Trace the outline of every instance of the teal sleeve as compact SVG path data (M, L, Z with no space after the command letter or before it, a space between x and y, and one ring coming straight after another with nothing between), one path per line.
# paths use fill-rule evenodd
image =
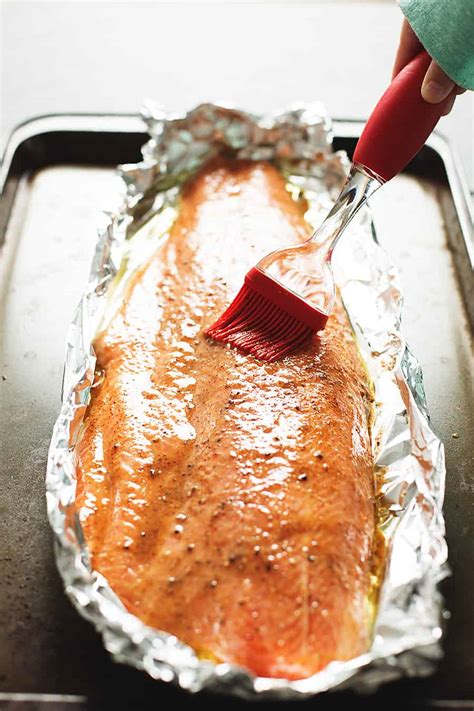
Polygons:
M459 85L467 89L474 90L474 0L399 0L400 7L412 28L427 51L450 78Z

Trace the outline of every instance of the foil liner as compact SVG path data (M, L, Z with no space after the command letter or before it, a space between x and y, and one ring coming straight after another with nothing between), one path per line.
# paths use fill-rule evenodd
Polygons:
M261 117L223 106L204 104L182 116L169 116L150 105L143 114L150 136L140 163L118 168L126 187L121 206L107 218L107 226L100 232L89 281L68 333L61 410L54 429L49 454L46 483L49 520L54 531L57 562L67 593L80 613L100 630L106 647L116 660L144 670L151 676L193 692L204 689L248 698L296 699L329 690L347 688L370 692L383 682L403 676L422 676L431 673L441 653L443 606L437 583L448 574L442 510L445 470L443 446L430 429L420 367L406 345L400 328L402 298L396 269L378 244L368 210L357 216L336 252L335 276L375 389L375 416L372 437L379 482L380 524L387 541L388 551L371 648L364 654L347 662L334 662L308 679L294 681L256 677L243 668L199 660L191 648L172 635L148 627L127 611L102 575L92 570L75 503L74 447L80 435L94 377L95 359L91 342L101 323L112 313L130 273L156 248L159 232L165 236L175 214L174 206L182 184L207 158L223 150L241 158L273 160L287 177L289 191L304 195L310 205L306 218L316 226L322 219L349 168L345 154L331 152L331 125L321 104L304 105L279 114Z

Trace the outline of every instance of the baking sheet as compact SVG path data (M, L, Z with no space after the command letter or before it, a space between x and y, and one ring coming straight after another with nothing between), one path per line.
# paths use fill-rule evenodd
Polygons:
M28 513L35 512L38 524L44 514L42 470L38 463L44 460L44 451L38 450L25 461L23 423L34 443L41 432L46 447L58 403L52 386L63 364L58 357L73 306L71 299L80 295L87 274L92 246L86 248L84 239L94 239L99 209L107 204L106 193L114 191L111 171L71 165L41 170L32 181L23 177L16 193L2 263L8 292L4 368L10 370L10 377L0 383L11 398L2 411L5 415L2 431L6 451L10 458L8 473L16 472L15 485L4 493L8 525L5 541L14 553L10 569L13 578L21 581L24 572L25 593L15 590L8 601L16 605L24 594L29 601L36 585L27 580L23 567L38 560L37 573L44 580L44 564L50 550L50 543L40 525L35 526ZM452 432L443 433L436 425L437 414L441 424L450 416L459 417L464 402L467 417L469 392L456 375L457 366L469 373L468 339L445 238L440 202L449 201L449 191L443 183L433 184L402 176L384 189L386 196L379 211L381 194L373 202L376 223L396 263L402 266L402 275L413 267L415 271L403 282L408 301L412 288L414 297L409 323L406 318L404 332L424 367L430 408L435 428L444 440L448 440ZM19 541L15 545L13 514L23 515L26 500L28 543L22 567L18 558L23 532L17 530ZM32 622L23 621L25 650L17 641L17 651L30 659L30 667L41 666L43 660L27 642ZM451 442L466 450L467 419L456 427L461 436ZM49 572L39 600L47 602L52 575L57 585L49 558ZM430 397L430 373L436 373L431 393L440 393L444 399L437 410ZM451 672L461 681L470 675L458 674L460 662L457 649ZM76 265L73 279L64 280L68 258ZM440 373L451 373L448 390L440 389ZM38 685L51 683L43 667L43 674L34 674ZM415 212L422 215L416 229L411 229L409 216ZM446 396L456 394L452 413L446 412ZM444 319L445 339L440 351L439 319ZM469 550L461 533L455 543L467 554ZM54 609L64 607L64 601L57 596L56 604L45 611L50 615ZM20 664L16 672L17 689L24 685ZM467 480L461 479L459 483L465 505ZM437 277L437 289L431 289L430 276L433 270ZM457 606L462 617L467 608L463 598ZM116 154L113 163L133 159ZM15 660L5 659L15 671L19 656ZM451 490L448 485L446 508L447 516ZM458 523L464 517L454 514L452 524ZM40 418L35 400L46 413ZM8 619L9 628L23 629ZM449 362L437 362L440 352ZM448 650L454 622L450 622ZM9 650L14 636L13 632L8 638ZM128 672L119 669L118 676L126 676ZM60 624L55 641L61 640ZM388 190L399 189L388 198ZM448 607L456 614L448 596ZM448 537L450 541L450 521L448 516ZM82 257L84 272L79 273ZM85 183L87 193L80 195ZM71 226L71 214L77 217ZM7 416L7 408L15 417ZM377 221L385 218L384 226ZM413 319L413 334L409 330Z

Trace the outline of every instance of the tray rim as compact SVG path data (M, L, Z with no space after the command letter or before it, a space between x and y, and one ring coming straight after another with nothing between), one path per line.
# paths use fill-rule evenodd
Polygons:
M58 132L123 133L142 133L146 136L146 127L139 114L129 113L110 113L67 112L36 115L16 125L11 131L6 141L0 163L0 195L1 195L16 152L27 140L39 135ZM474 217L470 208L471 195L464 170L457 152L449 140L442 132L435 130L426 142L427 146L433 149L443 161L456 208L462 222L463 232L472 238L468 247L471 264L474 265L473 226ZM344 138L358 138L366 121L363 118L331 118L333 129L331 134Z

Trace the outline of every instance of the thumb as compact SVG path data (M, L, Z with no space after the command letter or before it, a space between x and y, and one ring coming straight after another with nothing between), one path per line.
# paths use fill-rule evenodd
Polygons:
M425 75L421 89L421 93L424 100L430 103L436 104L441 102L448 96L455 86L455 82L451 80L439 66L433 61L432 61Z

